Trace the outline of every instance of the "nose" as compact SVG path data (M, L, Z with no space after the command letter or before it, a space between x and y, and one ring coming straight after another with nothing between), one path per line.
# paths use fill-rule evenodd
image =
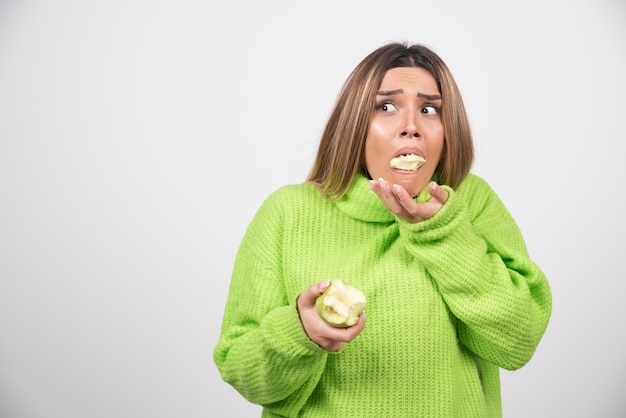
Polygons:
M403 138L419 138L421 135L418 125L418 115L414 112L407 112L405 117L403 121L403 128L401 131L400 136Z
M402 132L401 135L404 138L411 138L411 137L415 138L419 138L420 136L419 132L418 132L415 130L406 130Z

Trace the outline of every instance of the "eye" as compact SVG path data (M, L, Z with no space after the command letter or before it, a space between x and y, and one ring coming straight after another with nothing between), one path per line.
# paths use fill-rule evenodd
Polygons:
M388 112L395 111L396 109L396 107L390 102L383 102L379 104L378 104L376 108L381 111L384 112Z
M440 112L440 108L434 105L432 105L428 104L430 105L425 105L422 109L422 114L429 115L438 115Z

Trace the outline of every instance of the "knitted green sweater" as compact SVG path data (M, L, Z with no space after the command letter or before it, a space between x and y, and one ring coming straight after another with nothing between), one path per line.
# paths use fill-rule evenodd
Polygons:
M219 342L214 351L214 360L223 378L251 402L263 405L263 417L381 418L422 417L501 417L499 368L515 370L530 360L547 326L551 311L551 292L543 272L530 260L519 229L495 193L480 177L470 174L456 191L445 186L450 198L433 218L414 224L395 217L368 187L368 179L358 175L346 196L334 203L324 199L316 187L310 184L288 185L274 192L261 206L245 234L236 259ZM296 311L296 298L312 284L337 277L362 290L367 297L365 330L338 353L329 353L307 338ZM426 201L429 197L425 190L416 199Z

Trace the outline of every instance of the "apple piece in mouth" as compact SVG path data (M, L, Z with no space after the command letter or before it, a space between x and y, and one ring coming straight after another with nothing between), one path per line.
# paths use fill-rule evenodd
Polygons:
M321 318L331 325L338 327L349 327L354 325L358 322L360 314L365 310L366 301L366 297L360 290L347 284L342 279L334 279L324 293L316 299L316 309Z
M390 164L391 167L394 168L407 171L415 171L427 161L421 156L416 154L403 154L391 159Z

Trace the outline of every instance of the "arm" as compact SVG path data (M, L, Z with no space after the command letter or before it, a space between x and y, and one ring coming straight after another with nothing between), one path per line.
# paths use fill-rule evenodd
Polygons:
M281 273L282 221L281 209L272 199L268 199L260 208L247 230L238 252L233 273L219 341L214 351L214 360L223 378L251 402L261 404L286 416L295 416L312 392L324 369L327 353L307 337L298 316L295 297L291 297L286 294Z
M402 235L407 243L407 247L431 274L451 312L458 318L458 333L460 341L480 357L506 369L516 369L522 367L532 356L546 328L551 312L551 295L548 283L543 273L529 257L520 231L501 201L486 183L474 175L460 186L458 193L444 186L449 194L448 200L437 214L424 222L414 223L401 220Z

